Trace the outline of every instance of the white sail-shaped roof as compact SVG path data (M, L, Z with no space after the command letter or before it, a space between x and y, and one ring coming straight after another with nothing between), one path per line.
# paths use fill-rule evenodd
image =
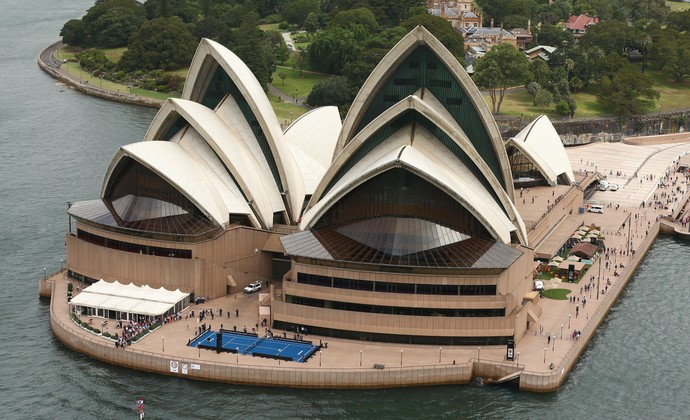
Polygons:
M368 110L375 102L377 95L401 64L420 46L425 46L431 49L441 65L445 67L458 84L475 112L472 123L481 125L481 130L485 132L494 158L498 167L492 170L498 171L503 179L502 186L511 198L513 194L512 178L507 154L497 125L489 109L480 92L463 67L441 42L437 39L424 27L418 26L402 38L386 55L368 77L352 104L344 121L336 150L336 155L341 152L357 133L358 127Z
M328 106L315 109L303 115L292 123L284 132L284 137L289 149L298 165L302 174L306 194L312 195L326 172L331 165L331 160L342 125L337 107Z
M213 174L206 171L177 143L171 142L141 142L122 146L113 158L108 171L109 176L122 159L130 157L149 169L165 180L183 194L209 218L222 227L228 223L228 209L221 195L232 195L231 191L220 182L212 182ZM223 189L227 190L220 193Z
M506 215L491 194L466 166L446 148L437 141L432 134L420 127L416 127L413 134L412 124L392 135L352 167L315 206L305 214L300 227L308 230L330 208L349 192L370 179L392 168L399 167L410 171L432 183L460 203L475 217L498 239L505 243L510 242L510 234L517 229Z
M571 166L560 137L546 115L541 115L528 125L516 135L508 140L507 146L512 144L521 151L536 165L547 181L552 186L556 185L559 176L564 175L568 183L574 182L575 180Z
M285 144L279 122L261 85L251 71L242 60L229 50L221 45L209 39L203 39L198 47L190 67L182 98L201 103L204 95L212 82L212 77L217 66L221 67L234 84L242 97L249 107L266 139L271 152L271 159L274 160L283 190L278 192L286 197L290 217L294 220L299 217L299 213L304 197L304 187L299 168L287 148Z

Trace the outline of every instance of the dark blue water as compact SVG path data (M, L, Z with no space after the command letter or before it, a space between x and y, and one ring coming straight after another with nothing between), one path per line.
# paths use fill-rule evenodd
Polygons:
M156 111L89 98L57 84L38 69L35 63L39 51L57 38L63 22L82 15L93 1L39 0L15 3L3 0L0 27L3 44L0 56L0 282L0 404L3 418L135 418L135 397L145 395L147 418L446 418L640 418L688 418L690 402L690 332L688 328L690 295L687 269L690 258L690 245L667 238L659 238L639 271L560 390L551 394L541 395L479 385L367 391L296 390L203 383L141 373L97 363L64 347L50 333L48 304L37 297L39 278L60 268L64 253L64 235L67 227L66 202L97 198L106 167L119 146L140 140Z

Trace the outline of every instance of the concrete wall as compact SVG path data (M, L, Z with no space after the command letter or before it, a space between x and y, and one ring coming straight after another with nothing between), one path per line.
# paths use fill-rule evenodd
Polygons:
M67 268L73 272L93 278L124 283L147 284L153 287L163 287L173 290L178 288L182 291L213 298L227 295L228 275L232 275L237 285L232 291L238 291L257 277L263 278L271 276L271 253L254 253L255 248L259 250L272 233L255 229L240 227L229 229L216 238L199 243L188 243L138 238L98 229L78 222L77 228L99 236L134 244L175 249L186 249L192 251L192 259L175 258L166 256L149 255L122 251L92 244L68 234L66 238L67 250Z

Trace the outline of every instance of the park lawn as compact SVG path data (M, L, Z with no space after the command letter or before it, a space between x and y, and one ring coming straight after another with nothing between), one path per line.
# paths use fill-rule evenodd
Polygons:
M272 85L279 90L289 96L304 97L309 94L316 83L323 81L330 76L303 71L300 78L300 71L287 67L277 67L272 76ZM284 81L279 77L279 73L283 73L287 76Z
M648 70L645 72L654 81L654 87L661 95L657 105L656 111L663 111L681 109L687 108L688 100L690 96L690 79L680 83L676 82L669 78L660 71Z
M154 99L165 100L172 97L179 97L169 93L165 93L152 91L139 88L131 88L130 93L140 96Z
M510 92L506 92L500 110L500 115L513 115L518 116L523 115L530 118L543 114L554 114L553 108L545 108L534 106L532 99L528 92L524 89L517 89ZM492 108L491 98L488 94L484 96L485 101L490 110Z
M690 3L686 2L670 1L665 1L665 4L669 7L670 7L671 11L682 11L687 9L690 8Z
M690 81L679 83L674 82L666 77L661 71L648 70L647 73L654 83L654 87L661 95L656 107L652 112L661 112L686 108L690 93ZM554 104L549 108L542 108L533 105L532 98L525 89L514 89L506 93L499 114L519 116L523 115L530 118L538 115L545 114L551 117L559 117L554 110ZM599 117L609 115L596 98L596 85L590 85L589 87L574 94L577 106L575 118ZM484 99L491 110L491 98L487 94Z
M281 30L279 27L280 23L274 23L270 24L265 24L259 25L259 29L263 31L274 31L281 32Z
M566 300L571 292L569 289L551 289L547 290L543 290L543 297L556 300Z
M294 68L295 66L295 62L294 58L295 54L300 54L300 52L291 52L289 55L287 60L283 63L278 65L280 67L285 67ZM303 65L305 66L302 68L306 71L313 71L313 69L307 59L305 59Z
M291 103L283 101L275 95L268 93L267 95L277 117L281 125L289 125L293 121L308 111L308 110Z
M189 70L188 66L180 69L174 70L165 71L164 74L169 75L176 75L186 79Z
M294 42L295 48L296 50L301 51L305 51L310 44L310 42Z
M122 47L120 48L116 48L104 49L102 50L105 54L109 61L110 61L117 64L120 60L122 56L127 49L126 47Z

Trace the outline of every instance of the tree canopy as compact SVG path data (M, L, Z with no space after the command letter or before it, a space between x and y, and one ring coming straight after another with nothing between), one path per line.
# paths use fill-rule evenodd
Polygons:
M158 18L145 22L140 29L132 35L128 50L124 53L119 63L119 67L124 70L145 69L150 70L157 69L172 70L188 65L196 49L197 42L182 21L176 17L171 18Z
M653 87L651 80L646 75L641 73L635 69L624 68L609 76L604 77L599 84L597 90L597 99L607 110L617 115L630 115L639 114L653 108L660 95Z
M474 70L474 81L480 87L488 90L491 98L493 113L500 114L500 108L504 98L505 92L508 87L523 85L529 78L529 63L527 57L520 51L508 44L501 44L494 47L484 56L475 61Z

